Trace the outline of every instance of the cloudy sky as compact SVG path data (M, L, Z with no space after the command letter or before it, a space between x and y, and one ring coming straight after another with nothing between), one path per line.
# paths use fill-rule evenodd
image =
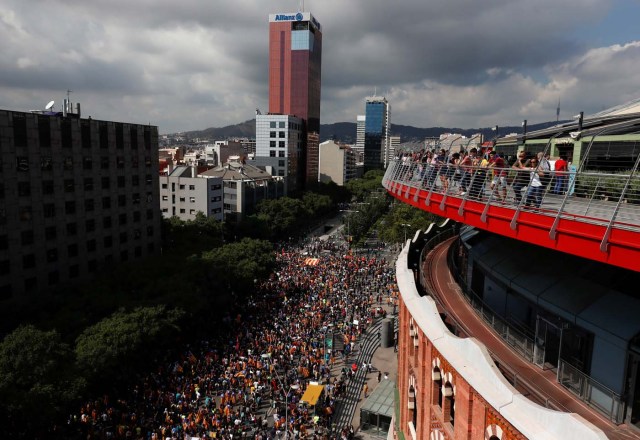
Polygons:
M392 123L422 127L442 126L466 128L518 125L526 118L530 124L554 120L559 99L562 120L582 111L588 114L640 97L640 37L637 20L640 15L640 0L307 0L302 5L323 25L323 50L321 123L352 122L364 111L364 100L375 93L386 96L392 106ZM0 109L25 110L41 109L52 99L58 109L70 88L72 101L81 103L84 117L158 125L161 133L220 127L254 118L256 108L268 109L268 14L296 12L302 3L294 0L3 0L0 6Z

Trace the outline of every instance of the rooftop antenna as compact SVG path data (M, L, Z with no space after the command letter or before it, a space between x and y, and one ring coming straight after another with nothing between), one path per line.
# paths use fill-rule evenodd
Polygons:
M560 121L559 120L560 108L560 97L558 100L558 104L556 110L556 122Z

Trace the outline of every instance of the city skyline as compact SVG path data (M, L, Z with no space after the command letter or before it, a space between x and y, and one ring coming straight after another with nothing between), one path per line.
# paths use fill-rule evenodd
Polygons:
M323 123L353 121L363 112L365 96L384 95L394 105L394 123L419 127L438 126L481 127L518 124L523 118L532 123L554 120L560 100L560 119L568 119L581 110L587 114L640 97L637 87L640 63L640 44L633 33L633 20L640 12L640 1L605 0L552 2L497 1L479 8L474 4L408 1L399 6L387 3L374 4L360 0L347 3L307 1L303 6L323 24L323 82L321 117ZM0 92L4 107L22 111L42 109L51 99L56 101L55 108L60 110L68 88L73 102L81 102L84 117L157 125L162 133L220 127L254 118L255 108L268 109L268 15L297 12L297 1L261 2L247 0L210 5L194 0L178 4L149 2L74 3L54 1L31 4L9 0L0 14L0 34L7 43L0 57Z

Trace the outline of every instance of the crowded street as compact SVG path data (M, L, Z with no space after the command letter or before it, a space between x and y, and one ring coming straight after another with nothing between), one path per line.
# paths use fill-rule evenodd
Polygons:
M154 369L124 397L106 396L90 401L69 418L69 428L84 439L130 438L148 440L197 438L266 440L273 439L352 439L356 428L348 422L337 427L333 417L340 400L345 398L345 390L359 368L368 368L354 362L360 341L369 328L391 308L397 295L392 265L376 251L355 253L337 236L309 237L303 243L282 245L277 250L277 269L269 279L257 282L255 292L225 315L221 331L209 339L184 347L180 357ZM311 385L319 387L320 393L312 402L303 397Z

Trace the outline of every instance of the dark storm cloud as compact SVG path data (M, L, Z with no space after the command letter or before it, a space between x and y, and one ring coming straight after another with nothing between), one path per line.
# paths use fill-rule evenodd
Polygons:
M630 41L620 41L620 46L599 47L594 41L603 39L590 33L620 0L482 0L404 0L396 3L377 0L306 0L305 6L323 26L322 122L353 121L364 109L364 98L374 93L385 94L392 104L392 122L420 126L440 125L478 127L518 118L548 120L559 98L568 105L584 110L604 101L619 103L637 89L640 59ZM256 107L266 110L268 97L268 15L297 11L298 0L183 0L179 2L166 0L5 0L0 11L0 37L4 44L0 56L0 93L7 108L35 108L43 94L57 97L69 88L77 91L77 99L87 103L95 117L153 122L164 132L228 125L252 118ZM583 98L585 89L590 91L589 99ZM609 68L613 61L619 68Z

